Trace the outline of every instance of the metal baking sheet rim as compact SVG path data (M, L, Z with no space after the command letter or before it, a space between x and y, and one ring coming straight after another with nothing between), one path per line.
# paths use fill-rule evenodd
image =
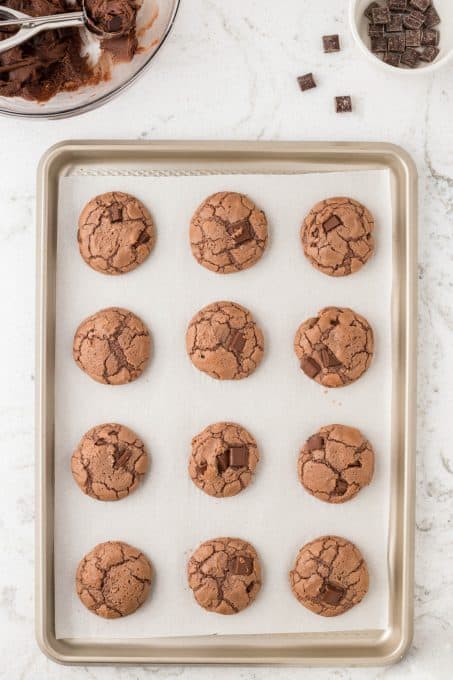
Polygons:
M36 506L35 626L37 642L44 654L54 661L65 664L278 664L311 666L388 665L400 661L411 646L413 632L413 586L414 552L417 301L417 220L418 200L416 167L410 156L402 148L386 143L338 142L158 142L104 141L64 141L48 150L39 163L37 191L36 380L35 406ZM393 351L395 376L392 401L392 477L389 550L390 610L389 627L384 630L330 633L305 633L278 635L212 636L167 639L84 640L56 639L54 622L53 543L54 496L53 405L56 234L58 178L82 166L137 168L175 167L235 172L296 172L331 171L388 167L391 172L394 195L394 258L396 275L393 290Z

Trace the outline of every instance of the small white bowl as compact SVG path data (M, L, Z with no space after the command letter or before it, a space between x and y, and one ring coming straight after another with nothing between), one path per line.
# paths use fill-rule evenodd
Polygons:
M352 33L357 44L364 54L374 63L389 72L410 76L414 76L431 73L442 67L453 58L453 0L434 0L434 5L441 19L441 23L434 28L440 31L440 42L439 46L440 52L436 60L431 63L422 63L416 68L397 68L387 64L371 52L368 31L369 22L363 13L372 0L350 0L349 20Z

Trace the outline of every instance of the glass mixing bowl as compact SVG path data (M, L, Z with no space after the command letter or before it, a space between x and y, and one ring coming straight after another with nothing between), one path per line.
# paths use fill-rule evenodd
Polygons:
M166 39L174 23L179 6L181 0L144 0L137 16L137 35L141 49L129 63L119 63L112 66L110 79L101 82L94 86L85 86L73 92L61 92L48 101L40 102L29 101L18 97L0 97L0 114L19 117L51 119L69 117L91 110L107 102L120 93L140 76L149 66ZM96 46L90 43L90 39L87 35L87 52L91 55L95 50Z

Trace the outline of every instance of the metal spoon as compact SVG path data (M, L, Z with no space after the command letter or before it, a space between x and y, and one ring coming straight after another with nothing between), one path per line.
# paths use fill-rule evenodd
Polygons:
M45 16L32 17L19 11L4 6L0 6L0 16L5 15L9 18L0 22L0 32L4 26L7 27L20 27L19 31L9 38L0 41L0 54L8 50L21 44L42 31L60 29L71 27L85 27L103 39L117 38L126 32L124 28L113 32L107 32L102 30L94 24L87 13L85 0L82 1L82 10L78 11Z

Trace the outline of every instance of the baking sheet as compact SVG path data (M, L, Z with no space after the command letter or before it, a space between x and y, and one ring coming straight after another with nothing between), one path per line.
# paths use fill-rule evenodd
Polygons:
M213 634L309 632L378 629L388 626L387 562L390 454L392 225L390 180L388 170L298 175L242 175L155 177L65 177L60 181L57 266L55 466L55 598L56 636L72 638L131 638ZM238 190L249 194L268 214L271 238L267 252L255 267L238 275L220 276L201 268L191 256L187 234L191 214L205 196L217 190ZM148 261L132 273L119 277L105 277L89 269L79 256L76 240L77 217L82 207L94 194L113 189L132 192L147 204L157 225L157 244ZM331 392L304 377L292 350L293 335L299 323L325 305L348 305L367 317L375 331L376 357L369 371L356 384ZM343 535L357 543L368 561L371 589L362 603L341 617L326 620L313 614L297 603L288 586L287 573L301 544L326 533ZM185 354L184 337L188 321L200 307L219 299L231 299L249 307L265 332L266 356L256 373L244 381L220 383L195 370ZM135 384L113 387L97 384L81 372L71 359L72 336L78 323L89 314L109 305L129 307L150 326L155 347L149 369ZM316 272L305 259L299 241L299 223L313 203L330 195L349 195L365 203L377 218L377 253L362 271L344 279L332 279ZM296 468L298 449L320 425L337 422L358 426L371 440L376 450L376 473L372 484L346 505L329 506L308 495L298 483ZM152 561L157 574L150 600L132 616L108 622L91 614L81 605L74 590L74 574L79 559L99 541L121 539L142 549ZM107 420L125 423L144 439L151 455L151 469L140 490L117 503L101 503L83 495L72 480L69 457L85 430ZM200 609L186 584L185 567L188 557L201 541L224 534L250 540L259 552L263 567L263 588L255 603L239 615L225 618ZM253 486L232 499L212 499L198 490L185 472L191 437L216 420L235 420L248 428L257 439L262 457Z

